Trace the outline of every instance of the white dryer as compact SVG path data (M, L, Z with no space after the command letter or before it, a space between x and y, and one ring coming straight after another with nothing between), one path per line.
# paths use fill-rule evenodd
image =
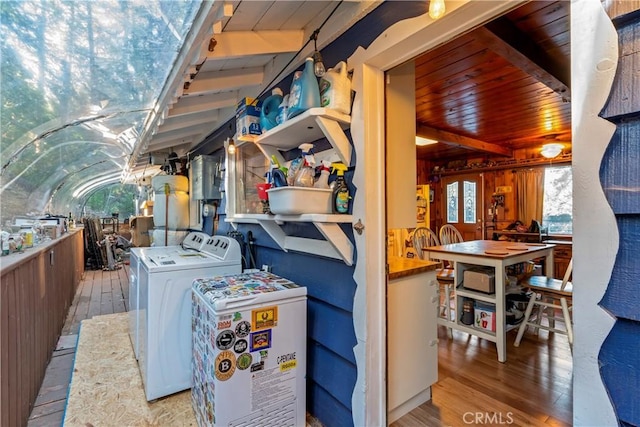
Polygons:
M208 236L204 233L196 232L187 236L182 246L175 246L144 248L140 253L137 282L138 286L137 317L137 331L131 336L135 347L138 343L138 361L147 400L154 400L190 388L192 384L191 368L192 350L191 306L192 302L191 286L194 279L223 274L240 274L242 269L241 255L239 244L233 239L223 236ZM193 246L195 241L193 235L206 237L198 250Z

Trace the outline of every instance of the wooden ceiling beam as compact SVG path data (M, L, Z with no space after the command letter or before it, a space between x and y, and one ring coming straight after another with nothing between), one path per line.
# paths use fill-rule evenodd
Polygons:
M446 145L456 147L464 148L475 151L480 151L504 156L508 157L512 157L513 153L512 150L496 144L490 143L441 130L433 128L417 123L416 126L416 135L424 138L436 140Z
M531 41L526 35L518 30L515 26L501 22L500 24L487 25L474 30L470 35L488 48L528 74L532 76L568 101L570 100L570 89L568 83L568 76L563 76L559 66L535 45Z

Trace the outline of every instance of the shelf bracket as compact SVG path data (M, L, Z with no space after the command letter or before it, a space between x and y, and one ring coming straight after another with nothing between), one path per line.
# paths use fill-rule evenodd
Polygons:
M327 138L335 149L342 163L347 166L351 166L352 148L351 144L345 134L339 123L334 120L320 116L316 116L315 120Z

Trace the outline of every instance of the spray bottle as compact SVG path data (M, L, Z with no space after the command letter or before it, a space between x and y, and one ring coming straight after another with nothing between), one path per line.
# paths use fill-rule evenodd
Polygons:
M338 162L332 164L333 171L336 171L337 175L333 189L333 212L339 214L345 214L348 212L349 204L349 199L350 199L348 187L344 178L344 173L348 168L343 164Z
M316 163L314 154L312 152L313 144L302 144L304 145L308 145L303 152L303 156L304 160L301 167L298 171L296 175L295 182L295 186L304 187L313 187L315 179L315 167Z
M305 156L309 155L313 148L313 144L307 143L302 143L298 148L302 151L301 155L296 158L292 160L287 174L287 181L289 186L294 186L296 181L297 175L300 169L304 166Z
M313 186L316 188L327 189L329 188L328 179L330 172L331 161L322 160L320 168L319 166L320 172L320 176Z

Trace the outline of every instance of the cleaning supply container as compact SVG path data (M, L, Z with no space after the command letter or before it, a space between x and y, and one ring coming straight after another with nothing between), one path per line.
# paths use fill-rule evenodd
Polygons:
M281 88L274 88L272 91L272 95L265 99L262 104L260 114L260 118L261 132L264 133L278 125L277 119L280 105L283 101L283 94Z
M337 214L347 214L349 207L349 203L350 197L348 188L344 176L344 172L348 169L343 163L333 163L332 165L335 171L337 171L337 176L333 190L332 198L333 202L333 212Z
M348 76L347 71L347 65L344 61L340 61L335 67L328 70L320 80L319 87L321 99L321 106L332 109L344 114L350 114L351 104L351 81Z
M289 94L288 94L283 97L283 98L281 103L278 108L278 114L276 120L277 124L280 124L284 123L287 119L288 112Z
M301 74L294 74L294 78L289 95L289 101L287 119L290 119L311 108L320 107L320 95L318 82L313 69L314 67L313 58L309 57L305 59L305 65Z

